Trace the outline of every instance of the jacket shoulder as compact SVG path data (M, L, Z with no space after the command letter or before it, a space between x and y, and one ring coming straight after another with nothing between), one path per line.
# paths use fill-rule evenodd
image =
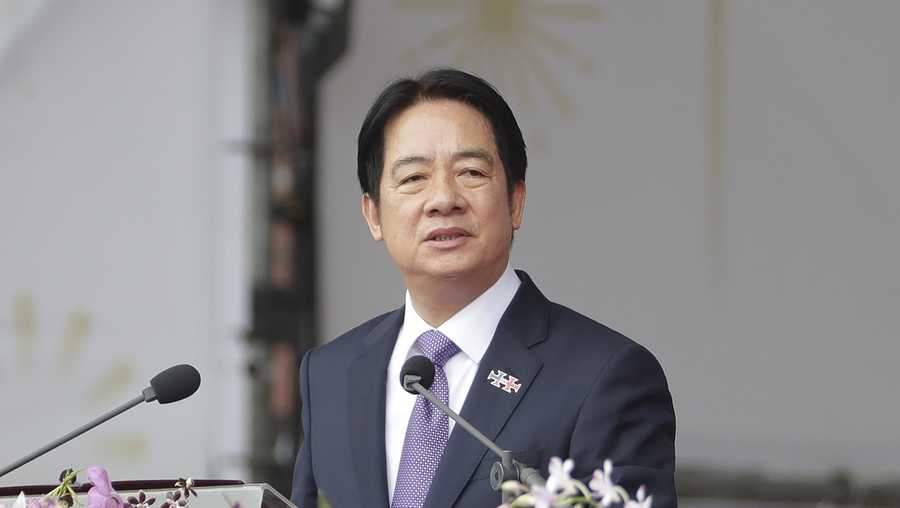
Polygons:
M550 302L549 325L548 335L557 346L561 346L570 351L579 351L584 353L583 357L604 358L611 360L618 358L641 363L653 370L662 372L662 367L654 354L639 342L591 318L560 304Z
M526 335L531 334L535 330L540 329L548 339L538 347L548 355L556 358L558 353L566 353L567 361L571 362L572 352L577 352L576 358L615 358L619 353L634 352L652 357L651 353L637 342L615 330L583 314L549 299L541 292L528 274L523 271L516 271L523 285L510 307L510 325L514 331Z
M616 350L637 344L636 342L618 331L570 308L554 302L549 302L549 327L551 334L564 336L574 341L588 343L600 347Z
M328 357L341 357L351 352L358 350L365 338L369 336L372 331L387 320L396 317L399 312L402 318L403 309L401 308L386 312L360 324L330 341L315 347L312 351L319 357L323 356Z

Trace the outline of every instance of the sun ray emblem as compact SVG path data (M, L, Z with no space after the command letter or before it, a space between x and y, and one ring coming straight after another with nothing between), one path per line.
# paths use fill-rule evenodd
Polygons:
M12 351L13 354L0 355L0 391L7 390L10 383L18 390L27 390L27 395L4 401L11 414L25 411L37 400L47 404L60 413L75 412L84 406L90 411L104 409L131 393L136 393L139 387L133 371L131 359L121 357L97 359L89 357L93 339L94 319L87 309L77 306L70 310L62 320L44 317L32 294L22 291L14 296L7 321L0 315L0 351ZM127 429L117 434L106 434L104 439L94 436L96 449L110 457L124 457L134 461L143 460L148 452L148 439L144 431ZM0 433L12 430L18 423L13 419L0 424ZM49 374L54 377L52 382L44 383ZM64 397L60 395L60 386L65 386Z
M558 25L596 23L602 19L601 9L592 2L556 4L538 0L465 0L454 2L439 0L395 0L395 5L406 10L439 11L449 20L446 26L429 34L422 43L404 52L400 57L421 64L442 59L455 66L486 76L501 89L512 94L524 110L535 111L539 95L545 96L560 115L566 117L574 116L575 108L572 99L555 75L555 65L567 65L582 73L592 72L594 66L591 54L580 49L567 38L558 34Z

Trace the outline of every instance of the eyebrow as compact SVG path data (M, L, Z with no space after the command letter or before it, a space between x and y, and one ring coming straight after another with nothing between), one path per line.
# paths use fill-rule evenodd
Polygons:
M414 155L405 157L399 159L394 162L391 167L391 174L395 175L398 170L402 167L407 165L422 164L426 164L432 161L432 159L421 155Z
M465 159L479 159L491 166L494 164L494 158L484 149L477 148L475 149L467 149L454 153L453 158L454 160Z
M476 159L481 160L491 166L494 164L494 159L486 150L477 148L466 149L453 153L452 160L469 159ZM391 174L394 175L403 166L419 164L427 164L433 162L432 158L421 155L410 155L396 160L391 166Z

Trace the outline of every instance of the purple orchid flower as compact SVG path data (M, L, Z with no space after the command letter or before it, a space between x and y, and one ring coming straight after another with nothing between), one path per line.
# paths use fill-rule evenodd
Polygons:
M24 504L20 506L18 502L12 506L15 508L59 508L61 505L58 498L50 495L42 497L32 497L25 499ZM3 508L3 505L0 505L0 508Z
M123 508L125 503L113 488L109 479L107 471L103 468L98 466L94 466L87 469L87 475L89 480L93 485L88 494L88 508Z

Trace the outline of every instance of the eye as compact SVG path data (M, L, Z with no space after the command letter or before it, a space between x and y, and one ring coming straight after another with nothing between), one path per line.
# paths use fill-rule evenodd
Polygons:
M487 175L482 170L475 168L467 168L463 173L465 177L469 177L478 178L484 177Z
M400 185L406 184L409 183L413 183L421 181L425 179L424 175L418 174L414 174L408 176L404 178L400 181Z

